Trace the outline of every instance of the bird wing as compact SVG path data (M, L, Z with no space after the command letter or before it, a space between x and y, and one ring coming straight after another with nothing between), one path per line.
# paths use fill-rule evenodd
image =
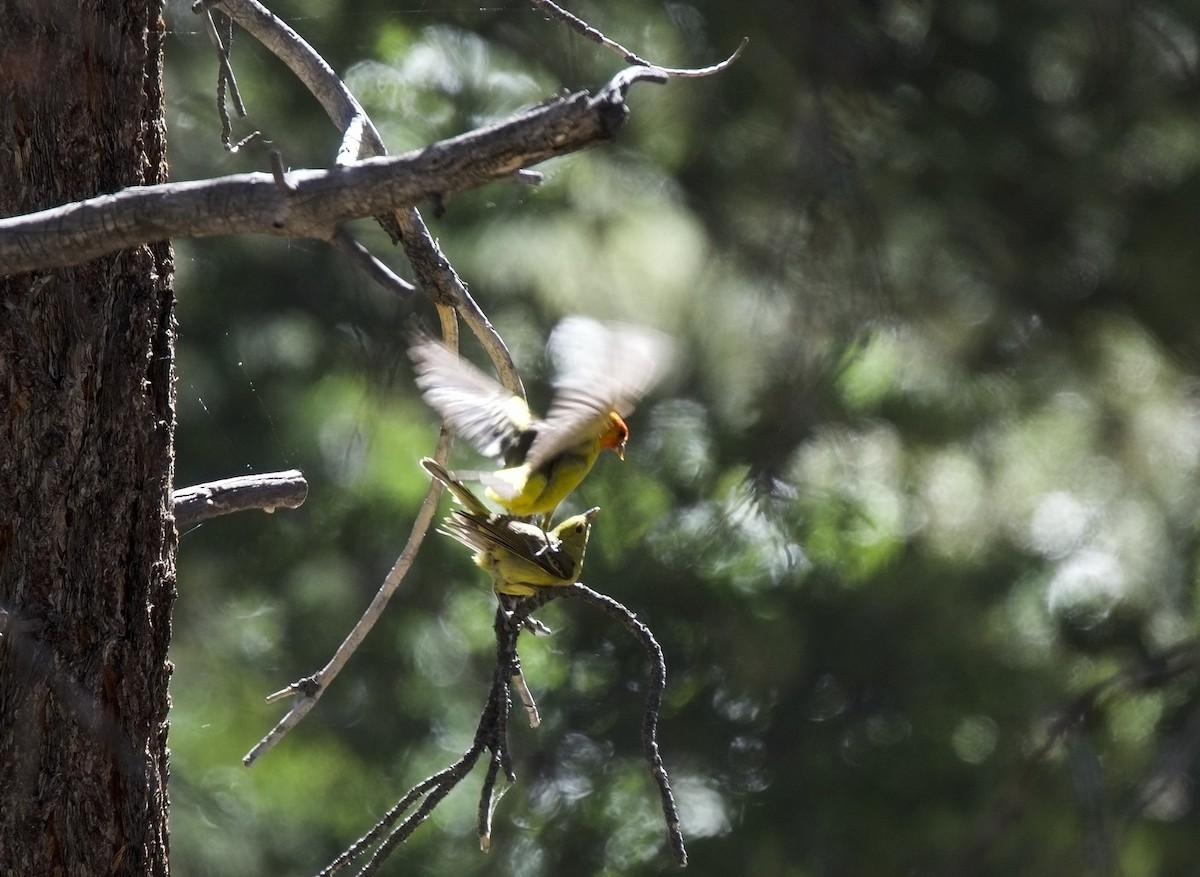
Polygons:
M447 533L480 553L501 547L517 558L543 571L550 576L564 580L572 579L576 563L564 549L560 539L546 533L539 527L504 516L492 516L485 518L454 509L444 523Z
M558 369L553 402L545 418L539 422L525 461L535 470L562 451L600 434L609 424L609 413L615 412L622 417L628 416L640 401L665 375L674 359L674 345L668 336L655 330L632 324L612 322L603 323L589 318L576 316L563 319L551 335L549 347Z
M470 443L482 454L506 462L520 462L533 439L534 418L523 400L436 340L425 336L418 336L410 346L408 352L416 367L416 383L427 403L439 413L449 428Z

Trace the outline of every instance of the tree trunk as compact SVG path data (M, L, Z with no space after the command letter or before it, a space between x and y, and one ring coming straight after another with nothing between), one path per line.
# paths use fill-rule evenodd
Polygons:
M172 262L168 243L129 250L76 268L0 278L0 874L167 874L167 655L174 590L175 533L170 504L174 418ZM0 216L22 213L165 178L161 61L161 0L4 0L0 18Z

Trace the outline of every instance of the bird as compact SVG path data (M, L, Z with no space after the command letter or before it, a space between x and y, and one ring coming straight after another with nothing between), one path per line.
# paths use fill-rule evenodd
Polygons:
M579 580L594 517L601 510L597 507L565 519L549 531L507 515L493 513L461 482L435 460L425 457L420 462L429 474L446 485L463 507L452 511L439 530L475 551L474 563L491 575L496 593L503 596L516 597L533 595L538 588L572 585Z
M415 365L416 383L427 403L441 415L448 428L501 465L500 470L458 474L458 479L483 483L486 497L512 515L520 517L540 516L545 527L561 501L581 484L603 449L613 450L622 460L630 432L625 420L640 400L662 379L673 358L673 342L664 334L646 327L574 316L562 320L551 335L549 348L558 366L554 397L544 419L533 414L524 400L428 335L414 337L408 352Z

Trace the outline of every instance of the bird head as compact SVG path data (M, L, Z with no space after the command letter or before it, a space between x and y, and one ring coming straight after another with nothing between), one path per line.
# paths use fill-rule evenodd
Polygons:
M568 518L559 523L551 532L552 538L559 540L562 549L575 565L572 577L577 580L582 570L583 560L595 515L600 511L599 507L594 507L580 514Z
M601 436L600 447L613 450L623 461L626 443L629 437L629 430L627 425L617 412L613 411L609 413L609 422Z

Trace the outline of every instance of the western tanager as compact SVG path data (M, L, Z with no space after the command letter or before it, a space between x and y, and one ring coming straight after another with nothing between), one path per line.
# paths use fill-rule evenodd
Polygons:
M580 578L593 518L600 508L594 508L566 519L549 531L506 515L494 514L467 488L434 460L424 457L420 463L431 475L444 483L465 508L451 511L440 531L475 550L475 563L491 575L497 594L512 596L529 596L538 588L570 585Z
M553 401L545 418L535 416L523 400L434 339L419 337L408 350L416 368L416 382L427 402L442 416L448 427L483 453L502 462L503 469L461 476L485 484L487 497L516 516L542 515L545 522L560 502L581 483L604 448L614 450L622 459L629 431L624 419L668 369L674 347L664 334L644 327L573 317L563 320L552 334L549 346L559 368Z

